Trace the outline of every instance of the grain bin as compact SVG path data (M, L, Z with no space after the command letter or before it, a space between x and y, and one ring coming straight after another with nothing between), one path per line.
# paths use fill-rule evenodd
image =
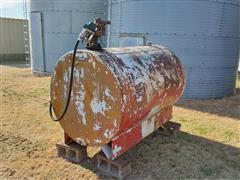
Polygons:
M31 36L32 62L32 66L33 72L50 73L58 59L63 53L67 52L72 49L73 49L75 41L84 24L90 21L95 17L105 18L107 10L107 5L105 0L90 0L92 1L84 0L73 1L55 0L43 1L35 0L31 0L30 4Z
M178 55L183 62L186 71L187 83L183 98L199 98L203 99L212 98L219 98L233 93L236 80L236 75L238 64L238 56L240 36L239 27L240 16L239 12L240 0L197 0L183 0L179 1L167 0L156 0L152 1L146 0L109 0L109 19L113 22L110 28L109 41L109 46L130 46L146 44L148 43L161 44L169 48Z
M182 65L180 61L172 52L161 46L137 46L139 47L119 48L113 48L105 49L100 52L85 50L78 51L76 55L76 60L73 73L73 84L68 109L64 117L59 121L66 134L75 141L85 146L98 146L102 147L108 157L114 159L127 150L139 142L148 135L172 118L172 106L182 95L185 84L185 77ZM55 114L58 118L62 113L66 103L69 92L71 65L73 52L69 52L60 58L54 69L51 81L51 100Z

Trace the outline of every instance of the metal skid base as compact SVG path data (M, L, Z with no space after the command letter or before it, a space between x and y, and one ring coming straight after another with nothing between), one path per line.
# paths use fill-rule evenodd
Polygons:
M149 116L145 118L141 122L134 125L126 129L118 135L112 139L110 143L103 146L102 150L107 157L112 160L116 159L140 142L149 135L155 131L162 127L169 127L169 129L177 129L178 125L175 125L178 123L169 122L172 118L172 106L162 110L161 112L153 116Z
M117 158L113 160L109 157L105 157L107 156L101 151L99 153L95 155L95 157L92 162L96 165L97 168L102 174L120 179L123 179L131 173L131 160L126 153L122 154ZM69 137L65 134L64 137L65 142L61 142L56 144L57 152L58 156L66 159L73 162L78 163L86 159L88 159L87 151L87 147L79 144L74 141ZM181 124L174 122L170 121L166 122L163 126L159 127L157 131L162 135L169 136L174 136L174 137L178 135L180 130Z

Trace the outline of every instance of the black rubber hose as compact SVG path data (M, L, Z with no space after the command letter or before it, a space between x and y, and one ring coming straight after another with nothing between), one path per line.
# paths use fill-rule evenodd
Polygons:
M73 79L74 67L75 63L75 59L77 50L80 40L77 40L77 41L74 48L73 56L72 60L71 69L70 79L68 91L67 102L66 101L64 109L62 113L58 118L57 116L56 118L56 114L55 115L56 119L55 117L54 119L52 108L53 110L52 101L51 99L49 107L49 112L50 116L53 121L59 121L65 116L65 112L66 113L70 102L72 89Z

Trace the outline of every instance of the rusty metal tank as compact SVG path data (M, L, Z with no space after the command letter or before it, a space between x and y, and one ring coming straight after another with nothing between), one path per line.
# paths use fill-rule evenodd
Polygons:
M65 133L75 141L83 145L98 146L102 146L108 143L113 139L140 123L146 118L150 119L170 107L182 96L185 83L185 77L182 65L180 61L174 54L163 46L142 46L119 48L110 48L104 49L100 52L85 50L78 50L76 56L71 98L68 110L64 117L60 122ZM67 97L73 52L69 52L60 58L54 69L51 81L51 97L55 114L58 116L62 113ZM164 122L171 118L167 118Z

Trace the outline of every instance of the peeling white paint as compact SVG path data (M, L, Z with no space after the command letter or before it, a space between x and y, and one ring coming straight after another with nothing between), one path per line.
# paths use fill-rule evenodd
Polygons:
M106 129L105 133L104 131L104 135L107 139L111 139L112 138L114 134L113 135L113 130Z
M156 106L153 108L152 109L144 119L141 126L142 126L142 137L145 137L154 131L155 127L155 124L154 126L155 120L154 122L156 114L159 113L160 109L160 105L159 105L157 106Z
M164 69L164 74L169 78L167 79L171 79L171 76L169 71Z
M96 68L96 64L93 60L92 62L93 68L95 69Z
M68 82L70 78L71 71L71 67L70 67L67 69L66 70L63 75L63 78L65 82Z
M94 140L95 144L101 144L102 141L100 139L96 139Z
M150 134L154 131L155 127L155 122L153 118L149 119L151 120L146 120L142 122L141 126L142 132L142 136L143 138Z
M92 112L96 114L97 113L103 113L101 114L105 115L105 111L108 110L106 102L104 101L105 100L101 101L95 97L94 97L90 104L91 106Z
M126 133L130 133L131 132L133 128L129 128L126 132Z
M171 84L169 84L166 89L169 89L171 86Z
M162 99L162 100L161 107L164 102L167 95L167 93L165 93Z
M180 89L182 85L182 81L180 79L180 82L178 88L179 89Z
M74 73L74 77L76 77L79 82L80 73L81 72L77 69L75 69Z
M79 80L84 78L84 68L82 67L79 69L75 69L74 72L74 76L77 80L78 82Z
M114 127L117 127L117 119L114 119Z
M124 95L122 97L122 104L121 111L122 113L125 109L125 108L127 101L127 97L128 96Z
M87 139L85 140L88 145L90 143L89 139Z
M109 97L111 100L114 100L113 96L110 94L110 90L107 88L106 87L104 92L105 96Z
M113 149L112 150L113 155L115 155L115 157L118 153L119 152L123 149L122 148L121 146L114 145Z
M143 97L141 96L140 96L135 100L139 103L143 101Z
M123 95L123 101L126 102L127 100L127 96L125 95Z
M87 145L85 140L82 138L78 137L77 139L76 137L76 141L80 144L84 146L86 146Z
M100 87L101 86L97 85L93 93L93 99L92 99L90 104L92 111L94 114L99 113L103 113L101 114L105 115L105 111L111 108L112 107L108 106L104 99L102 100L101 101L99 95Z
M160 105L158 105L153 108L151 110L143 120L144 121L148 121L159 112L160 112Z
M84 61L86 58L87 60L87 54L82 52L77 52L76 55L77 58L78 56L79 60Z
M99 131L101 129L102 125L103 124L99 122L95 122L93 125L93 130L95 131Z
M58 99L56 97L56 93L57 92L53 91L53 100L54 100Z
M177 78L174 72L171 74L171 76L176 82Z
M65 83L63 87L64 87L64 88L63 92L64 90L63 94L64 92L64 97L68 96L67 95L67 85Z
M69 80L69 76L68 72L64 72L64 77L63 78L65 82L68 82Z
M78 93L75 98L75 103L77 110L78 114L82 117L81 120L82 124L87 125L86 114L86 113L84 109L84 108L85 92L83 84L81 84L80 87L80 89Z

